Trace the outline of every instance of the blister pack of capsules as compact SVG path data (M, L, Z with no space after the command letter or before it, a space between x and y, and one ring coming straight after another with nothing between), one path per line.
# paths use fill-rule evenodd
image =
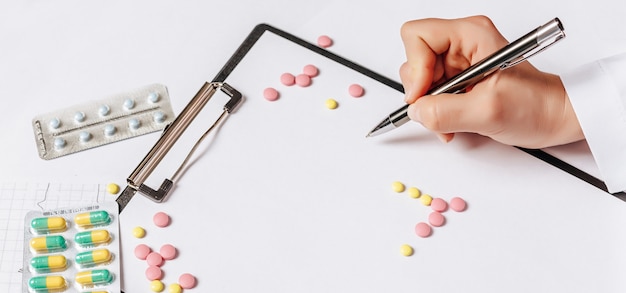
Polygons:
M26 214L24 228L24 260L22 288L22 293L65 292L83 293L92 292L102 292L115 293L120 292L120 274L118 205L114 202L100 203L80 207L64 208L46 211L31 211Z
M33 118L32 123L39 155L43 159L47 160L144 134L164 129L164 128L175 119L166 86L159 84L153 84L144 87L110 96L102 99L39 115Z

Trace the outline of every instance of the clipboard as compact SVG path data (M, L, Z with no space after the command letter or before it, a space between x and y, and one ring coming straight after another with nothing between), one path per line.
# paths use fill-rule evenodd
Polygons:
M433 256L461 241L468 241L470 225L481 222L479 212L489 212L485 205L506 205L502 198L487 204L488 195L508 190L512 193L545 192L543 184L552 184L560 188L551 191L564 195L574 192L607 193L602 181L540 150L530 150L505 146L471 134L460 134L452 145L444 146L426 130L417 125L406 126L386 138L366 140L365 136L375 119L395 108L402 95L401 84L287 32L265 24L257 25L212 81L220 83L226 82L243 94L243 101L231 118L217 129L201 156L195 159L162 205L140 197L133 198L122 217L122 229L138 225L149 226L151 211L168 210L176 229L151 231L157 242L176 241L181 253L178 260L168 263L168 269L195 272L204 288L237 292L252 291L295 292L382 291L413 292L421 279L414 276L433 276L416 262L436 263ZM414 200L393 194L389 186L395 179L419 188L425 193L448 199L454 195L466 196L470 206L467 219L463 213L447 215L446 227L436 231L431 239L418 239L412 232L412 227L427 217L429 209ZM308 63L315 64L321 69L310 88L280 86L278 73L285 71L295 72ZM367 95L357 100L340 91L352 81L363 84ZM278 86L282 96L275 102L263 101L260 93L264 86ZM396 247L405 242L417 247L417 257L405 259L397 256ZM339 100L339 108L332 111L324 108L323 100L331 95ZM130 279L137 264L130 264L124 260L125 279ZM126 255L131 255L136 239L131 239L122 245ZM222 109L218 106L208 110L219 113ZM126 291L130 284L125 281L123 286ZM166 273L166 278L177 273Z

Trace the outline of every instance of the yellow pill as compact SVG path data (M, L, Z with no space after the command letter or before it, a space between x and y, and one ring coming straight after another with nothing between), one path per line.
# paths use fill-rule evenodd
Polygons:
M326 108L327 107L329 109L336 109L338 106L338 102L335 100L331 98L330 98L325 101Z
M120 190L120 186L114 183L111 183L107 185L106 189L108 193L113 194L117 194Z
M150 284L150 289L154 292L162 292L164 289L164 284L159 280L152 280Z
M421 196L421 192L418 188L414 187L411 187L406 190L411 198L416 198L416 199L420 197Z
M425 194L420 197L420 199L421 203L426 206L430 206L431 203L433 199L430 195L426 194Z
M396 181L392 183L392 188L394 192L400 193L405 191L405 186L402 182Z
M402 244L400 248L400 251L403 256L409 256L413 255L414 251L414 250L411 246L407 244Z
M176 283L174 283L168 286L168 292L171 293L181 293L182 291L182 287L178 284Z
M145 236L146 232L142 227L136 226L138 227L133 228L132 232L134 237L139 238L143 238Z
M111 239L110 233L106 230L95 230L89 231L80 232L75 235L74 239L76 243L83 247L87 247L95 245L104 243L108 243Z

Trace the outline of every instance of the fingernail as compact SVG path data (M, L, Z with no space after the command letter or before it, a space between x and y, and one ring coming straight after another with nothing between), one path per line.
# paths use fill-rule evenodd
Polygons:
M408 106L407 113L410 119L417 122L421 123L420 111L419 110L414 103Z

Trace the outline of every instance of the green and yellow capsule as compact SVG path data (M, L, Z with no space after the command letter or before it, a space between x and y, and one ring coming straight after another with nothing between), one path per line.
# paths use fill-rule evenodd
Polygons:
M113 274L109 270L105 269L100 269L96 270L93 270L80 272L76 274L75 281L82 287L89 287L101 285L105 285L110 284L113 280Z
M81 213L76 215L74 219L75 222L79 227L84 228L98 226L102 226L110 224L112 220L108 212L104 211L93 211L91 212Z
M61 276L35 276L30 279L28 283L30 288L37 292L57 292L62 291L67 288L67 284L65 278Z
M67 265L67 260L65 256L61 255L50 255L46 256L39 256L32 258L30 262L31 266L35 271L39 273L56 272L62 271L66 269Z
M76 255L75 260L77 264L83 267L88 267L107 263L111 260L112 256L108 249L98 249L94 250L81 252Z
M65 250L67 247L67 243L64 237L59 235L55 235L51 236L45 236L32 238L30 242L30 246L34 251L42 253L51 252L55 252Z
M65 231L67 228L67 224L66 220L62 217L41 217L39 218L32 219L30 224L32 229L36 232L41 234L46 233L55 233Z
M75 242L82 247L87 247L94 246L99 244L108 243L111 239L109 232L106 230L94 230L92 231L85 231L77 233L74 238Z

